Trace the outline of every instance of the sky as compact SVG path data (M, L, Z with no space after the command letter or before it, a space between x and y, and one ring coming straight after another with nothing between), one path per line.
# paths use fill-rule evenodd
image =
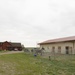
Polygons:
M75 0L0 0L0 41L2 42L6 41L15 42L20 42L26 47L34 47L39 46L36 44L50 39L58 38L62 37L75 36Z

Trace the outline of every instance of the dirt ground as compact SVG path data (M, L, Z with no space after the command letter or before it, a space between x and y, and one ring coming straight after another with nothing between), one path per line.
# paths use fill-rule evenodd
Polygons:
M0 53L0 55L7 54L19 53L23 53L25 51L8 51L6 52Z

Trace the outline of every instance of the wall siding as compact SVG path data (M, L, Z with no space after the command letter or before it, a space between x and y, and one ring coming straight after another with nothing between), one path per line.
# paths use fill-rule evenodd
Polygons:
M45 50L45 52L52 52L52 47L55 47L55 53L58 53L58 48L60 45L61 49L61 54L66 54L66 50L65 47L67 46L72 47L72 53L71 52L70 48L69 50L69 54L74 54L75 54L75 41L73 42L64 42L56 43L48 44L40 45L40 48L42 48L42 46Z

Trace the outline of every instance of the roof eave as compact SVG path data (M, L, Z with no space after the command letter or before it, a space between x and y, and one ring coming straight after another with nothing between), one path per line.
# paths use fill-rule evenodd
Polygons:
M75 41L75 40L65 40L67 41L62 41L52 42L48 42L40 43L37 45L42 45L49 44L56 43L67 42L71 42Z

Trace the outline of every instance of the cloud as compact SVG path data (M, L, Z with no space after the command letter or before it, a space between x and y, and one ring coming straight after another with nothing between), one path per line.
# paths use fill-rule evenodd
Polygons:
M53 38L67 36L73 35L75 34L74 29L75 31L75 21L74 23L75 17L75 10L74 12L75 6L75 1L73 0L4 0L0 1L0 31L1 37L0 41L8 40L9 42L9 40L14 41L18 41L22 42L25 46L36 46L36 42L40 42L44 40L49 40L47 39Z

